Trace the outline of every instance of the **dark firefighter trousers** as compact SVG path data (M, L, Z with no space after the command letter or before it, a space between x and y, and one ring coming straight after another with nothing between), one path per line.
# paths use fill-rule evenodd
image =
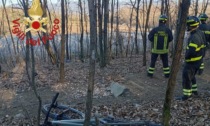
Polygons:
M183 91L183 95L187 96L191 96L193 94L191 93L197 92L197 87L196 80L195 76L197 72L198 71L201 64L201 62L197 62L199 63L185 63L184 69L183 70L182 77L183 83L182 81Z
M154 74L155 66L156 61L159 55L160 55L162 61L164 74L167 78L168 76L169 78L170 70L168 63L168 53L162 54L158 54L152 53L151 56L151 61L150 66L148 70L148 74L153 75Z

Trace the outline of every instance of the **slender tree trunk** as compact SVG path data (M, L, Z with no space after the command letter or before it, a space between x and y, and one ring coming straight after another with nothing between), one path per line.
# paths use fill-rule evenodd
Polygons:
M55 44L55 38L52 39L53 48L55 53L54 52L54 55L52 51L48 51L48 55L51 56L52 54L52 58L50 58L53 65L55 59L53 58L56 57L56 66L59 67L59 62L58 64L59 60L59 54L57 50L57 48ZM44 2L44 6L45 6L48 12L50 23L52 28L52 21L51 14L47 5L46 7L47 4L47 1L45 0ZM48 47L46 46L45 49L46 49L49 47L50 48L51 48L49 45ZM49 50L51 50L51 49L47 49Z
M65 4L66 14L66 60L69 61L70 60L69 51L69 42L68 41L69 33L68 29L69 31L68 26L68 16L69 18L68 13L69 1L65 0Z
M152 4L153 0L150 0L149 6L147 10L146 21L146 23L144 27L143 38L143 51L144 49L143 54L143 66L146 66L146 57L147 43L147 34L149 21L149 17Z
M88 26L88 17L86 11L86 6L85 8L86 4L86 0L82 1L84 2L84 14L85 28L86 38L87 50L86 57L89 57L89 52L90 48L89 41Z
M110 25L111 29L111 34L108 47L109 47L108 50L109 48L108 53L109 53L108 56L108 65L110 63L112 55L112 47L113 33L113 28L114 14L114 6L115 0L112 0L111 9L111 27Z
M103 12L103 8L102 5L101 0L98 0L98 25L99 29L98 27L99 32L99 36L98 39L99 37L99 42L100 56L100 67L105 67L103 66L105 61L104 60L104 55L103 40L102 27L103 15L102 17Z
M139 12L140 0L137 0L137 4L136 13L136 24L135 37L135 45L136 49L135 47L135 53L138 54L139 54L138 42L137 37L138 39L138 31L139 25L138 27L139 19ZM143 4L143 6L144 6L144 5Z
M206 13L207 7L209 3L209 0L206 0L206 3L204 3L203 13Z
M107 50L107 45L108 41L107 43L108 39L108 29L107 31L108 27L109 15L109 0L105 0L107 1L104 1L104 35L103 33L104 37L103 36L104 40L103 38L104 42L104 62L103 67L105 67L108 61L107 60L108 55Z
M116 4L117 8L116 22L117 23L116 26L116 58L118 54L118 52L119 38L119 0L117 0L117 6Z
M81 31L80 40L80 61L83 62L84 62L84 51L83 40L84 32L83 17L83 9L81 0L79 0L80 15L80 33Z
M53 50L50 45L49 43L49 39L48 41L47 39L45 44L43 43L44 46L47 52L52 64L54 64L52 65L56 64L56 57L54 53L53 55ZM43 10L43 16L46 17L47 15L47 9L46 11L47 7L47 0L44 0L44 2L43 7L44 5ZM41 33L44 35L42 36L47 36L48 33L44 33L45 32ZM43 28L47 29L47 28L45 25Z
M72 45L71 47L72 43L71 39L72 35L71 37L72 31L72 27L73 23L72 18L73 14L72 13L74 12L71 12L70 21L71 21L70 28L70 44L69 42L70 46L70 59L72 59Z
M126 58L128 56L129 48L130 48L131 34L132 25L133 15L133 11L135 7L136 1L136 0L135 1L133 4L132 0L130 0L131 4L132 4L130 17L129 22L130 20L129 25L128 37L128 41L126 51Z
M167 0L165 0L165 15L169 16L168 17L168 20L166 25L169 27L171 25L169 24L171 19L170 18L169 7L170 9L169 1Z
M11 31L9 18L7 13L6 6L6 0L2 0L4 10L6 17L7 21L10 34L13 46L15 56L17 54L16 51L14 39Z
M64 0L61 0L61 18L62 22L61 27L62 25L61 29L62 27L61 40L61 54L60 59L61 57L60 64L60 82L63 83L65 78L64 64L65 56L65 13L64 4Z
M195 7L195 12L194 16L197 16L198 12L198 0L196 0Z
M179 2L179 12L177 26L177 30L179 33L180 34L176 34L177 42L175 48L175 54L173 58L170 77L168 81L168 83L165 98L163 110L163 117L162 124L165 126L170 126L170 119L171 115L170 114L171 103L173 98L173 95L175 87L177 74L179 69L176 69L180 67L180 63L182 48L185 31L186 25L186 17L188 16L188 12L190 5L190 0L181 0L183 1Z
M40 124L41 108L42 104L42 100L40 96L37 91L37 88L35 82L35 64L34 49L32 45L28 44L26 46L26 70L28 77L30 86L31 86L35 94L35 95L39 102L37 117L37 124L35 125L39 126ZM26 4L24 0L22 0L24 9L25 17L28 17L28 12L27 14L28 6L28 0L26 0ZM26 33L27 40L32 39L32 36L30 31ZM30 59L30 53L31 55L31 62ZM31 52L31 53L28 52L32 51ZM32 70L29 70L30 69Z
M166 0L161 0L161 15L164 14L164 7L165 9L164 4L165 6L164 1Z
M95 52L96 36L96 28L97 30L95 23L96 25L96 15L95 0L88 0L89 11L90 27L90 55L89 66L90 64L89 71L88 84L87 95L86 106L85 115L85 119L84 126L89 126L90 122L92 106L93 95L94 87L95 68L95 64L96 56Z

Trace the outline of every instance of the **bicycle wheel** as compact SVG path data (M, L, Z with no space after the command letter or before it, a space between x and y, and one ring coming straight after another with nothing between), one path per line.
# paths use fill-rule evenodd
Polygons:
M49 117L56 120L62 120L77 119L83 119L84 117L84 113L83 113L80 111L76 109L68 107L69 106L63 105L56 105L56 106L52 108L49 114ZM50 105L51 104L47 104L43 106L42 111L45 115L46 115L49 109Z

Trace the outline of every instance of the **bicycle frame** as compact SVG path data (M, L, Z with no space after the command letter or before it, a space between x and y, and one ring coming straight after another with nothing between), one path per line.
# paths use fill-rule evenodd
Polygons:
M55 126L59 125L60 126L83 126L84 120L85 119L75 119L71 120L57 120L51 121L52 125ZM94 125L95 119L91 119L90 122L90 123Z

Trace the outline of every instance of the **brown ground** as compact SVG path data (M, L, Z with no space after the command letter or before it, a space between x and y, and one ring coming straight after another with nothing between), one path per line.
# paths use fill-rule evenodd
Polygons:
M142 65L142 57L135 57L124 59L124 58L113 60L109 66L101 70L97 65L96 70L95 88L94 97L94 111L98 110L102 115L113 114L115 117L124 118L135 120L151 120L159 123L161 119L162 109L168 79L164 78L162 70L162 64L160 60L157 61L156 66L156 71L152 79L146 76L146 67ZM36 114L38 102L33 92L27 82L27 78L25 75L25 65L22 61L16 68L11 71L1 74L0 81L0 124L7 126L8 125L18 125L29 124L29 119L26 117L31 117L33 122L37 121L33 118ZM38 92L42 98L43 104L49 103L55 92L60 92L60 95L58 99L59 103L67 104L79 109L84 112L84 107L87 84L88 62L83 64L79 62L66 63L65 69L66 73L66 81L64 84L58 83L59 71L55 66L45 65L37 62L37 69L38 75L36 78L36 82L38 86ZM172 125L203 125L208 126L210 123L210 113L209 108L204 106L209 104L210 88L210 69L208 66L210 65L210 61L208 58L206 61L206 68L202 76L197 76L197 80L199 88L199 92L201 92L201 98L193 98L196 99L187 102L173 101L172 106ZM109 86L112 81L125 85L129 90L119 97L115 98L110 92ZM181 79L181 67L178 76L174 96L182 96ZM192 103L196 109L196 115L192 116L194 114L188 112L190 107ZM199 114L200 110L207 113L202 113L202 124L197 124L198 119L201 121ZM21 113L26 116L23 119L15 120L16 116ZM202 105L197 105L198 102L203 104ZM181 118L181 115L187 118ZM195 100L197 104L194 104Z

